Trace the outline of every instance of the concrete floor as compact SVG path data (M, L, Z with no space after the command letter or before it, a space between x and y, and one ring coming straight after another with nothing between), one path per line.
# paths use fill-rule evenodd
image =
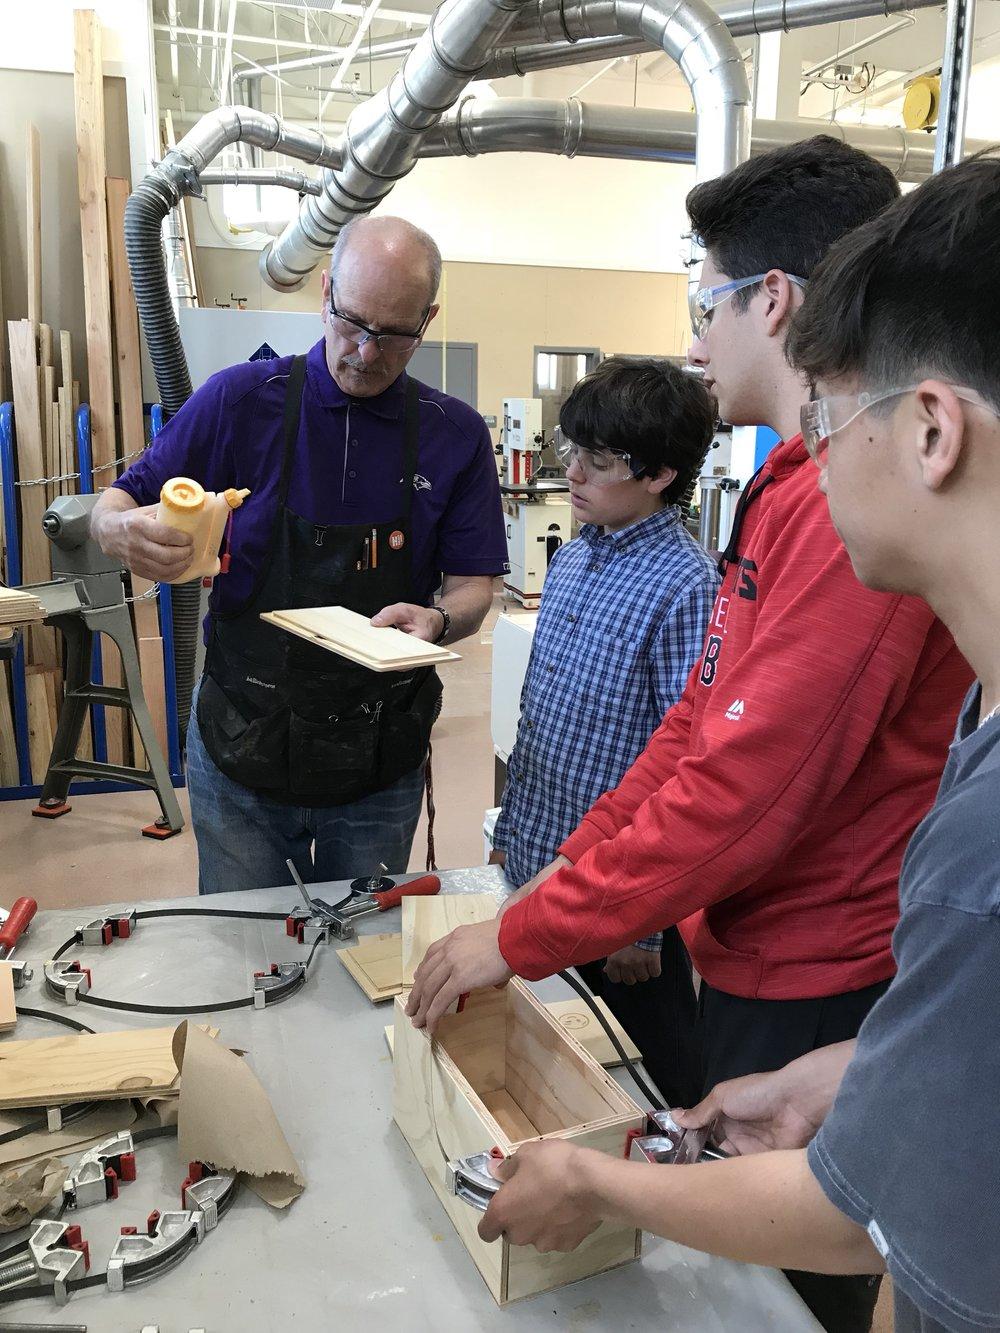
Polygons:
M0 873L0 905L24 893L36 898L41 909L90 904L126 897L139 901L197 892L197 854L189 823L179 835L162 843L141 837L140 830L160 814L155 797L144 791L71 797L72 812L55 821L30 817L35 801L0 802L0 847L4 848ZM498 599L481 632L457 646L462 660L441 667L444 690L443 712L432 737L436 813L435 830L437 864L446 869L482 863L482 828L485 809L493 805L494 762L490 727L491 629L502 606ZM423 870L426 852L426 815L424 811L414 841L410 869ZM176 793L186 820L189 812L185 790Z

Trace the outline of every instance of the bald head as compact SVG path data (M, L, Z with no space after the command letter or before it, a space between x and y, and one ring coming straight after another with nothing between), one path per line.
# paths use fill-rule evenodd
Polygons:
M442 263L439 247L428 233L401 218L390 216L364 216L351 221L342 229L332 253L330 272L331 281L336 288L340 275L357 268L375 268L392 273L397 280L422 289L424 308L434 301L440 283Z

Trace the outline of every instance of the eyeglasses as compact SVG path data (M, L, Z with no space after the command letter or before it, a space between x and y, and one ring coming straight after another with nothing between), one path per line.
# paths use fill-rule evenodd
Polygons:
M431 308L426 311L419 328L414 332L405 332L389 330L376 331L355 320L348 317L336 310L331 293L330 300L331 321L339 335L359 347L372 340L381 352L401 352L410 350L418 344L426 328Z
M803 442L810 456L819 467L825 466L830 437L843 430L861 415L878 404L914 392L920 385L913 385L888 389L878 393L864 392L857 395L835 395L817 398L803 405L800 410L800 420ZM951 384L951 388L959 399L999 417L999 413L973 389Z
M731 299L735 293L761 281L766 277L767 273L759 274L713 286L701 288L694 292L690 298L691 327L695 337L699 340L705 339L711 326L712 313L716 307ZM805 289L806 279L787 273L788 280Z
M626 452L607 449L593 449L580 445L557 433L554 448L557 458L567 469L575 462L588 483L603 486L634 479L642 469L634 470L631 456Z

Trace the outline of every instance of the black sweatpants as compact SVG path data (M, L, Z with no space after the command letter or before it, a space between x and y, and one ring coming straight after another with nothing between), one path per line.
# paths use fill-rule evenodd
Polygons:
M602 998L639 1048L644 1066L668 1106L691 1106L700 1099L701 1065L697 1033L697 1002L693 985L691 963L678 930L672 927L663 932L660 976L632 986L611 981L603 970L605 959L581 965L576 969L594 994Z
M724 993L702 982L698 1003L698 1030L701 1040L705 1094L721 1081L749 1074L772 1071L813 1050L854 1038L868 1013L890 984L887 980L858 991L812 1000L776 1000L748 999ZM788 1270L786 1276L827 1333L869 1333L880 1284L879 1276L836 1276Z

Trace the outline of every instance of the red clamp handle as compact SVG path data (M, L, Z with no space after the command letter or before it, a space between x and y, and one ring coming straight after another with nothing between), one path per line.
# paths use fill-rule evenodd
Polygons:
M33 898L21 897L15 901L5 922L0 932L0 948L9 952L13 950L18 940L27 928L37 911L37 903Z
M438 875L427 875L386 892L374 893L373 897L377 903L379 911L383 912L399 905L403 897L420 896L431 896L439 893L441 885Z

